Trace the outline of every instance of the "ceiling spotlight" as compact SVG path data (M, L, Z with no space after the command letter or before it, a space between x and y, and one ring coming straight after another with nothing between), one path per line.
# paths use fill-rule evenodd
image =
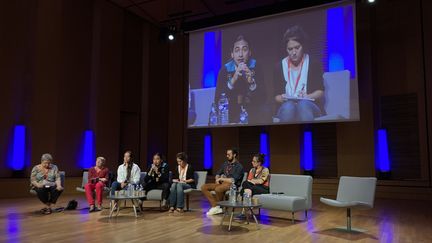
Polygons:
M175 36L177 32L176 26L174 25L172 25L168 27L167 33L167 37L169 41L173 41L175 38Z
M374 0L367 0L369 4L370 3L374 3L376 1Z

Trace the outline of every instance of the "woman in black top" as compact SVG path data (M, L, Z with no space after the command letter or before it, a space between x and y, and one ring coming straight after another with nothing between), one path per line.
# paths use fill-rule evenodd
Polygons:
M169 212L171 213L175 211L182 213L184 206L184 190L192 188L195 188L194 171L190 164L187 163L187 153L181 152L176 155L178 166L174 171L173 182L170 190L169 205L170 207Z
M166 208L166 203L169 196L170 183L169 178L170 174L169 173L168 163L165 162L164 156L160 153L155 153L153 157L153 162L147 171L148 171L144 179L145 184L144 189L146 191L146 195L150 191L154 189L158 189L162 190L162 201L161 206Z
M284 39L286 46L287 56L281 60L275 68L274 79L274 98L278 106L277 117L281 122L311 121L324 114L323 104L324 92L323 79L322 77L323 73L321 64L315 61L310 55L306 53L306 35L300 26L293 26L286 31L284 35Z

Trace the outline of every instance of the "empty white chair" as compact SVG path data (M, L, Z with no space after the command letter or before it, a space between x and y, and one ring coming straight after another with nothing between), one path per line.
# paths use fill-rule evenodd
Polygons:
M305 217L307 220L307 210L312 209L312 191L313 177L306 175L275 174L271 174L270 185L270 194L262 194L254 195L253 197L258 199L262 206L262 208L274 210L290 211L292 215L291 219L294 224L295 222L295 212L301 211L305 211Z
M375 194L376 184L376 177L357 177L341 176L339 182L337 196L336 200L321 197L320 201L325 204L336 207L347 208L347 225L346 230L350 232L356 231L358 232L362 232L365 230L353 229L351 227L351 208L369 209L373 207Z
M80 192L85 192L85 185L87 184L88 180L88 171L83 171L82 183L80 187L76 187L76 190Z
M188 211L190 210L189 205L189 201L190 193L197 192L201 192L201 186L205 184L207 175L207 171L195 171L195 178L196 188L192 188L184 190L184 194L187 196L185 198L186 202L186 208Z

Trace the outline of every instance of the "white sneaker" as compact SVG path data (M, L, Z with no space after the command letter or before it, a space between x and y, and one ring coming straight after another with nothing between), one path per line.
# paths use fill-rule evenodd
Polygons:
M217 207L212 207L207 213L207 215L215 215L223 213L222 207L221 209L219 206L215 206Z
M219 207L215 210L214 214L222 214L223 213L223 209Z
M213 211L217 208L215 207L211 207L206 214L208 215L212 215Z

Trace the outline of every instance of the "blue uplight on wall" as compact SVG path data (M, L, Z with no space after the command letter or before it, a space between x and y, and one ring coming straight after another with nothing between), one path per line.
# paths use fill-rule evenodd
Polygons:
M6 213L6 221L7 231L5 231L6 235L7 238L12 239L17 239L20 235L22 233L22 229L21 224L22 220L19 215L20 215L20 212L15 208L10 208Z
M388 149L387 135L387 131L384 129L379 129L378 132L378 140L377 138L378 145L378 149L377 154L378 152L377 159L377 167L380 173L381 172L390 172L390 163Z
M92 130L86 130L84 133L83 145L82 150L82 157L79 166L84 169L86 169L92 167L94 163L96 155L94 143L94 134Z
M10 155L8 161L8 167L15 171L19 171L24 169L25 165L25 161L26 153L25 148L26 142L25 137L26 139L26 127L23 125L17 125L14 127L13 136L12 147L10 151Z
M269 149L268 134L263 132L263 133L260 134L260 153L264 154L265 155L264 162L264 166L268 168L270 167L270 158Z
M312 146L312 132L309 131L305 131L303 135L303 167L304 171L312 171L314 166L313 165Z
M208 170L212 168L213 166L212 146L212 140L211 135L207 134L204 138L204 169Z
M217 78L218 72L221 66L221 54L222 50L221 45L221 31L213 31L204 33L204 46L203 57L202 80L202 87L207 88L216 87Z
M336 71L349 70L352 78L356 77L355 55L354 40L354 33L353 10L352 5L338 7L327 9L327 55L328 70L329 72Z

